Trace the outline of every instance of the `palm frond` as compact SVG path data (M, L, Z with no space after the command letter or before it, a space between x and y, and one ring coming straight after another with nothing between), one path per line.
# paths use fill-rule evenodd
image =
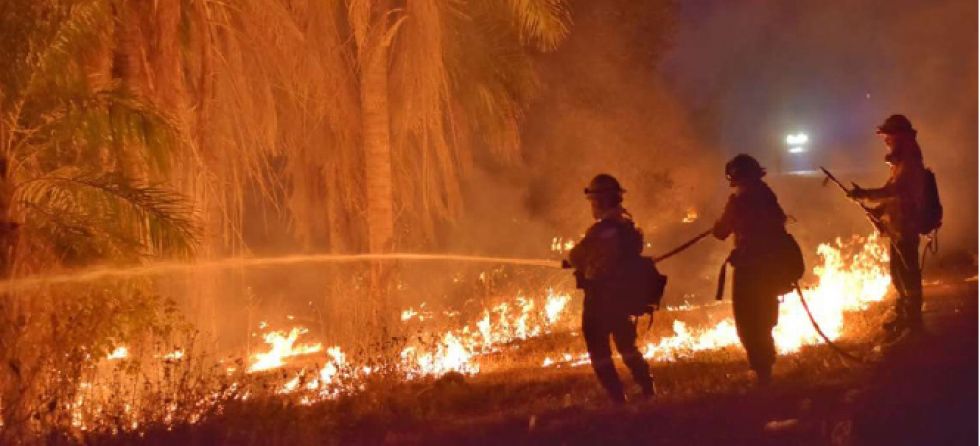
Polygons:
M105 255L120 255L139 246L138 254L146 256L172 255L187 256L192 254L197 243L198 233L193 210L184 197L160 186L147 184L113 174L86 174L72 168L65 168L18 185L14 193L14 202L25 216L25 226L46 225L56 235L80 236L92 242L104 241L101 253L97 248L92 251Z
M524 109L531 99L538 86L538 80L525 46L521 44L518 30L512 26L510 10L502 10L499 4L489 4L477 2L472 4L466 14L456 14L451 24L457 37L448 49L448 53L453 99L460 105L454 122L466 128L465 135L470 139L468 143L479 152L489 153L499 160L512 161L516 159L520 149L517 128Z
M543 51L554 50L563 39L568 35L571 21L571 16L565 0L508 0L512 15L520 30L520 35L523 42L533 44Z
M63 87L68 84L80 81L83 77L78 69L71 69L80 55L108 37L107 31L111 29L112 14L109 2L100 0L75 0L63 6L68 8L64 18L57 23L54 32L47 35L48 39L37 39L34 43L35 49L31 52L28 62L30 75L20 96L27 98L47 88Z
M178 126L174 119L145 101L113 85L111 89L61 96L57 104L32 120L33 126L22 131L25 136L12 150L12 157L19 165L26 164L49 170L68 163L103 158L102 151L112 150L112 160L126 157L139 159L140 164L149 167L149 176L163 176L171 169L171 161L178 152L178 146L181 142ZM137 172L128 172L129 176Z

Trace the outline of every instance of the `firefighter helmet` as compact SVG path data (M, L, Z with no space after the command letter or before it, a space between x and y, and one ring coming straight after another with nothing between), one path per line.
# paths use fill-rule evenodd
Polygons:
M745 154L738 154L725 165L725 172L726 176L729 180L738 181L755 179L759 179L766 175L765 170L756 159L749 155Z
M900 114L895 114L888 117L882 124L877 127L876 133L881 134L896 134L907 133L915 135L916 131L907 117Z
M613 194L621 194L626 192L621 186L617 179L611 175L607 174L599 174L594 177L584 191L586 195Z

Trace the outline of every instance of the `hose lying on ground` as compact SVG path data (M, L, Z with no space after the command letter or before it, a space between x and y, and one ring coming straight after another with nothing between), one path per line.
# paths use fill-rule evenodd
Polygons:
M806 301L801 288L798 282L792 284L800 299L802 305L811 323L818 334L827 345L840 356L851 361L862 364L867 362L866 361L846 351L833 342L823 331L814 317ZM654 258L654 262L659 262L675 255L685 250L699 241L711 233L711 229L701 233L674 249L660 256ZM723 288L725 265L723 262L721 277L719 284L719 290L718 294L720 295Z
M822 330L813 315L805 299L801 288L798 282L794 283L794 287L806 312L811 323L819 335L828 346L843 358L862 364L866 362L866 361L844 350L828 338Z

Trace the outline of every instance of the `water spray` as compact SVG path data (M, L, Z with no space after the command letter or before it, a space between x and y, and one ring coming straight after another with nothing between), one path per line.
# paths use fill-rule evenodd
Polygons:
M377 253L375 254L319 254L253 258L245 257L236 257L200 262L164 262L128 267L97 267L79 271L60 274L32 276L7 280L0 283L0 293L15 292L43 286L91 282L106 279L119 279L206 270L241 268L256 268L311 263L348 263L382 261L455 261L471 263L484 263L507 264L547 268L562 268L564 263L554 260L480 256L455 254L411 253ZM656 262L664 260L685 250L708 235L711 231L705 231L671 251L655 258Z
M105 279L119 279L204 270L243 268L253 268L310 263L344 263L403 260L408 261L427 261L448 260L472 263L485 263L508 264L549 268L560 268L560 263L556 260L476 256L452 254L387 253L385 254L320 254L257 258L237 257L209 261L189 263L185 262L166 262L130 267L99 267L75 272L52 275L41 275L9 280L0 283L0 292L14 292L41 286L90 282Z

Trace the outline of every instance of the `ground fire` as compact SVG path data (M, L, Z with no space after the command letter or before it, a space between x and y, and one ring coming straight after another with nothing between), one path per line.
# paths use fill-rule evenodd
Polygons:
M428 330L427 326L458 325L444 331L429 332L417 338L430 341L409 343L399 352L392 371L408 381L452 373L474 375L502 370L494 363L507 362L501 355L521 355L520 342L573 329L578 297L575 292L548 289L502 301L484 309L480 319L462 323L450 312L439 314L425 310L425 304L400 311L400 323ZM294 326L286 330L270 330L260 333L264 344L247 360L247 374L241 375L233 368L226 373L233 379L229 389L245 389L253 375L273 376L272 392L306 405L357 393L375 370L368 364L379 364L381 358L352 358L339 346L323 347L324 340L311 339L307 327ZM886 245L874 234L820 245L816 251L820 262L813 267L814 282L803 289L816 319L831 339L838 339L846 333L845 314L866 309L868 305L885 299L890 284L885 267L888 259ZM738 339L731 316L721 316L715 323L705 326L690 326L677 318L670 322L673 333L649 339L643 346L644 357L654 361L668 361L737 345ZM774 334L780 354L796 353L802 346L821 343L794 294L786 294L780 307L780 323ZM588 364L588 356L575 343L559 346L564 352L535 351L536 362L542 367L576 367ZM76 425L84 430L87 417L98 417L99 397L107 397L106 389L90 385L79 396L80 403L75 408ZM668 306L664 310L668 318L677 313L705 311L701 306ZM180 361L184 354L179 350L156 356L167 362ZM111 361L126 358L126 347L118 347L106 360ZM258 397L254 392L240 392L235 398L247 399ZM223 394L217 391L212 397L215 404L221 404ZM95 383L108 378L94 376ZM267 375L277 369L283 372ZM198 410L214 410L203 406Z
M977 2L893 0L758 2L648 0L1 0L0 13L0 445L265 444L439 445L832 444L975 444L977 433L977 202Z

